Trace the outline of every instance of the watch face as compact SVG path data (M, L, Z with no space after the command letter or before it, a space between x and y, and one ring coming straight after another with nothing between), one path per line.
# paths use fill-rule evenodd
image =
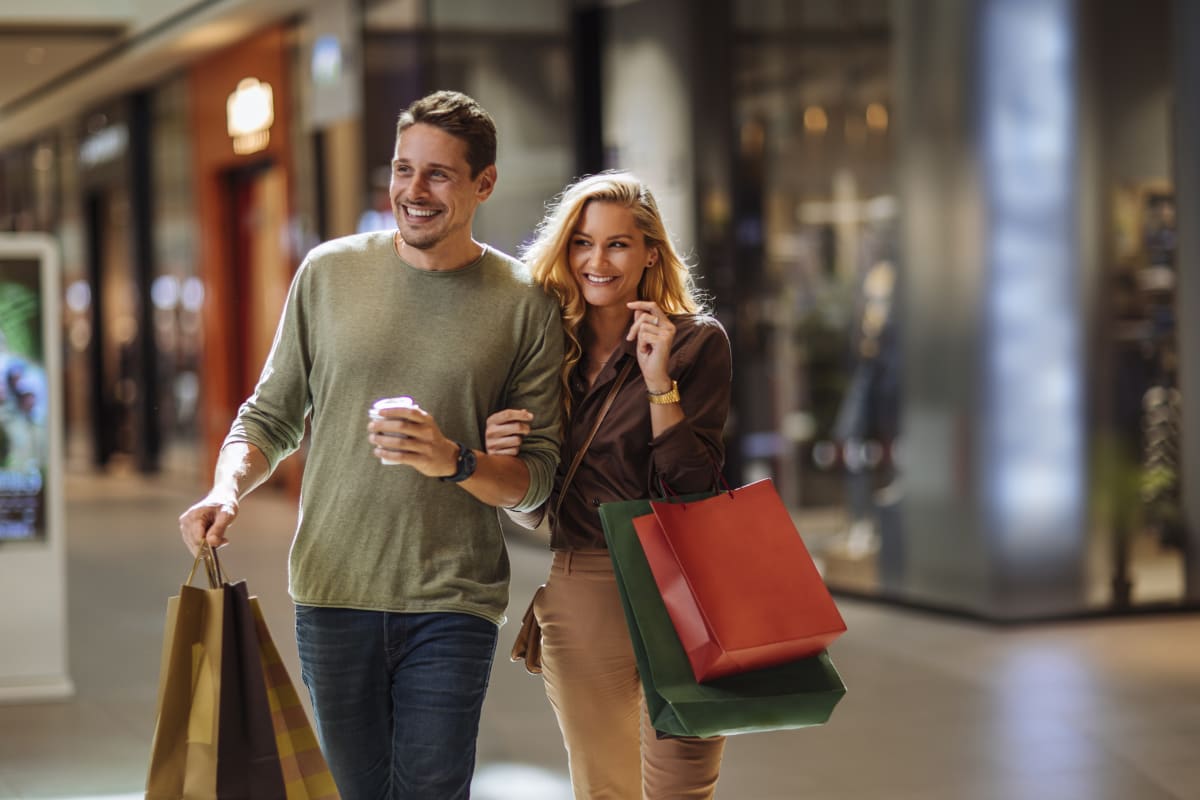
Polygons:
M459 473L463 479L470 477L475 472L477 465L477 459L474 451L464 446L461 451Z
M458 442L459 452L457 462L457 470L455 474L441 478L441 480L451 482L460 482L465 480L472 476L476 469L477 463L477 459L474 451L462 444Z

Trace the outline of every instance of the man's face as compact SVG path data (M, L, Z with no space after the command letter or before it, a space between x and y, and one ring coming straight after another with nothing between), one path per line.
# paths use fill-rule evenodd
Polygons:
M495 183L496 171L494 166L489 166L473 179L466 157L466 142L434 126L418 123L408 128L398 137L393 160L389 193L393 212L405 243L419 250L431 250L444 243L454 247L471 240L473 217L476 207L490 195Z

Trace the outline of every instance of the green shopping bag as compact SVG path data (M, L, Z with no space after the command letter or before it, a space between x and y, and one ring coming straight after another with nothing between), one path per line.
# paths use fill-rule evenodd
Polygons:
M650 720L655 729L668 735L704 737L824 725L846 690L827 653L774 667L725 677L702 683L697 682L686 654L665 607L633 525L633 518L653 513L648 499L601 504L600 514L642 682ZM708 493L680 498L688 501L712 496Z

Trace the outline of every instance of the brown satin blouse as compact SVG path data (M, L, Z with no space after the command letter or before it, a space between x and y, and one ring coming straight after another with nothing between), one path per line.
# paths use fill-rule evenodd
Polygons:
M680 315L670 317L677 329L667 372L678 383L685 419L654 439L646 385L636 364L635 342L625 342L619 354L608 362L590 389L579 367L571 374L572 416L564 437L554 490L549 501L552 550L593 550L606 548L599 512L601 503L659 495L653 487L656 472L675 493L706 491L714 486L715 469L724 463L723 431L730 406L732 369L730 347L725 330L715 318L703 315ZM617 375L629 358L635 363L589 447L568 490L557 518L553 514L568 467L591 429Z

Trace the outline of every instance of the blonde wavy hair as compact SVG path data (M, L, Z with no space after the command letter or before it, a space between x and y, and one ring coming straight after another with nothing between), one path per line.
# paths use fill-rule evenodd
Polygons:
M628 171L607 171L585 177L569 185L550 205L531 242L523 248L522 257L536 282L559 300L566 339L566 353L561 375L564 412L569 419L571 411L569 376L582 357L580 332L587 306L569 264L568 255L570 240L587 205L592 202L616 203L630 210L648 248L657 252L657 258L644 274L638 288L638 299L653 301L667 314L696 313L702 311L703 300L696 288L689 265L680 257L671 240L651 190L643 181Z

